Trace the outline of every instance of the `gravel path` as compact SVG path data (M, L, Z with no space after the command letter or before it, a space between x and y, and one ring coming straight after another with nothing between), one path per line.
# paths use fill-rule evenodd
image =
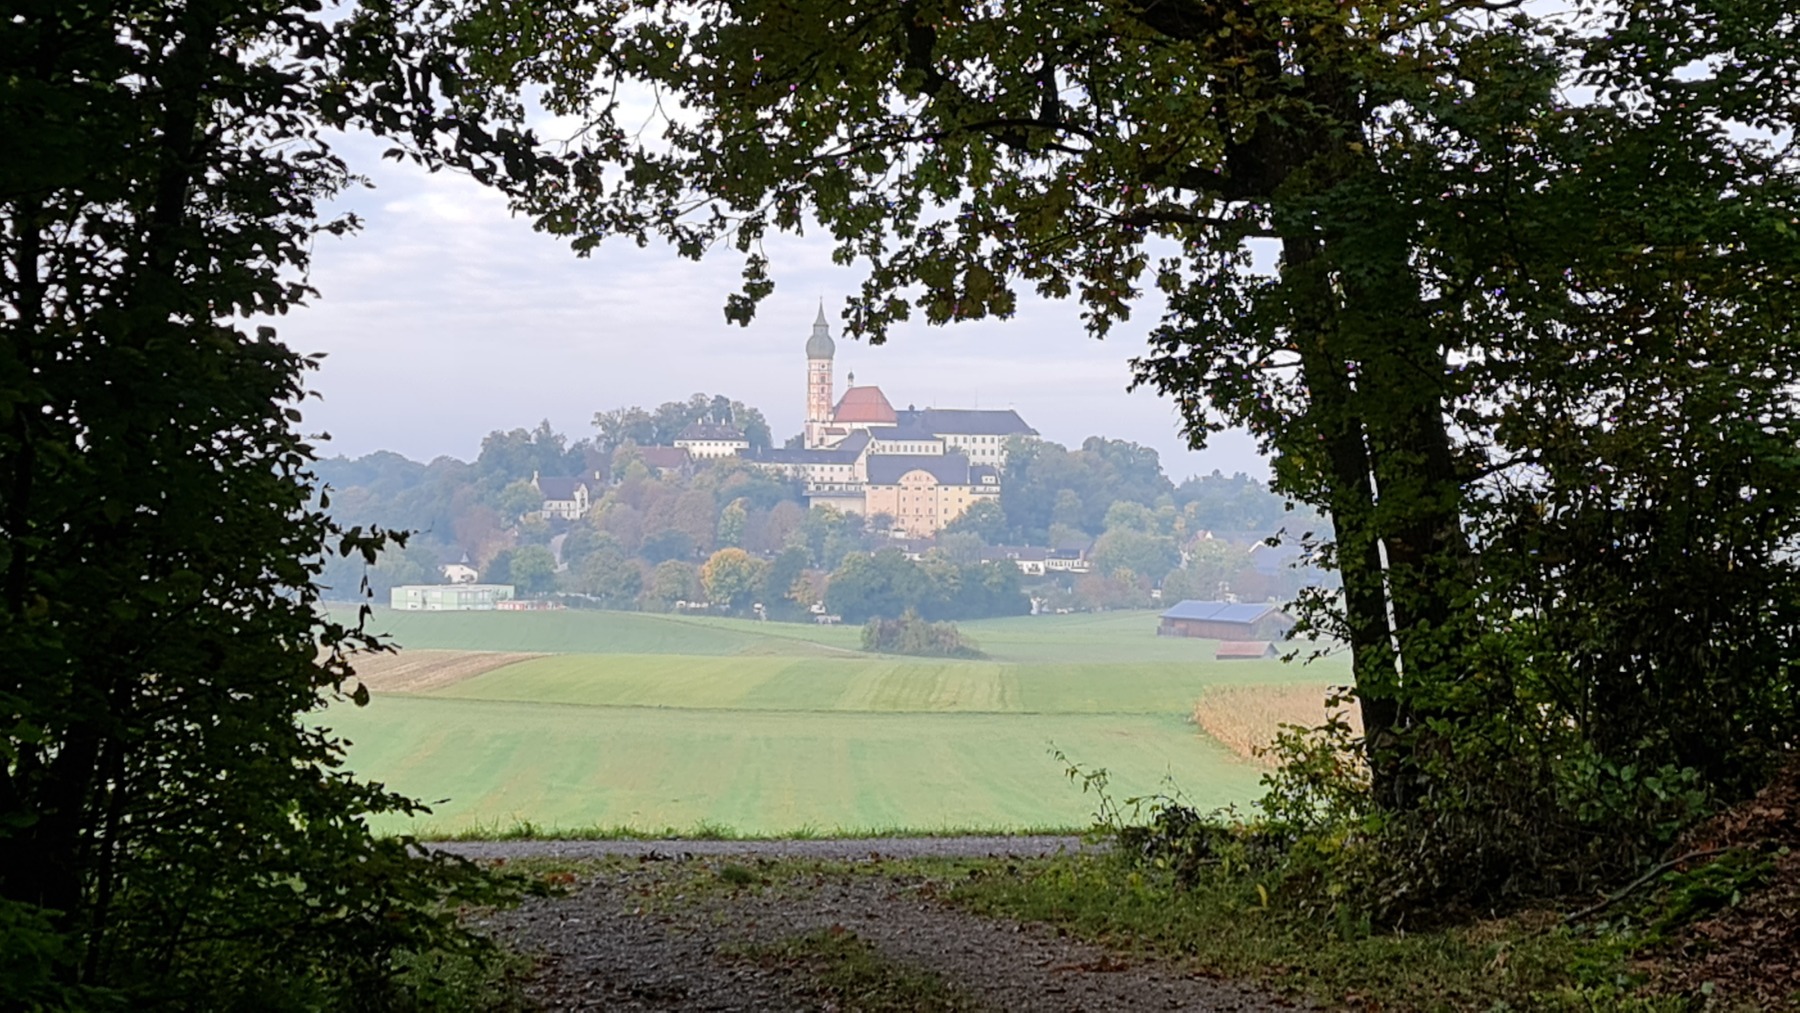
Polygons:
M759 859L862 860L908 857L1037 856L1080 847L1075 838L916 838L855 841L670 842L497 842L445 848L477 859L625 857L638 861L605 863L583 877L571 894L484 916L479 926L539 960L529 991L547 1010L712 1011L836 1010L799 965L748 959L744 948L779 944L813 932L852 933L894 965L932 971L984 1009L1051 1013L1126 1010L1260 1011L1290 1009L1292 1005L1249 986L1209 979L1174 964L1116 954L1060 935L1050 927L975 916L938 898L932 881L903 873L812 871L733 887L717 873L727 865L766 869Z

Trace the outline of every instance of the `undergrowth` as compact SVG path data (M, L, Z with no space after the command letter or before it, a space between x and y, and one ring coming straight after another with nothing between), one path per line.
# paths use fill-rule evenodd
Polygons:
M1766 880L1772 867L1768 856L1728 849L1688 854L1657 866L1612 893L1528 893L1493 870L1529 844L1494 842L1489 812L1463 822L1450 804L1409 820L1369 806L1366 773L1341 738L1329 730L1290 729L1277 743L1282 758L1253 817L1231 810L1202 813L1176 795L1118 799L1109 794L1106 773L1067 763L1068 776L1097 799L1097 834L1113 842L1110 851L1057 858L997 875L978 869L957 885L955 900L979 912L1053 924L1105 944L1190 958L1214 974L1257 979L1325 1002L1413 1009L1669 1010L1734 1008L1716 998L1651 994L1648 962L1678 929L1733 905ZM1640 810L1639 820L1661 820L1649 842L1670 839L1698 808L1693 797L1668 794L1669 804ZM1533 868L1539 884L1556 882L1556 869Z

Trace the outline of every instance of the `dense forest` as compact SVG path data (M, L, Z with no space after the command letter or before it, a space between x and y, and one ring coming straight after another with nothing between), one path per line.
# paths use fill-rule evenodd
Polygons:
M379 599L397 584L439 583L442 565L465 560L485 582L514 584L522 595L550 596L575 606L662 610L703 602L720 611L802 619L815 604L852 622L913 608L928 619L975 618L1049 608L1143 607L1161 597L1212 597L1240 590L1257 598L1290 597L1323 575L1302 565L1299 543L1324 536L1315 513L1296 509L1248 476L1212 474L1172 483L1154 449L1094 436L1075 449L1031 438L1010 444L999 503L978 503L925 547L895 539L890 519L807 506L799 484L734 460L704 462L682 471L654 472L637 458L638 439L670 439L693 420L721 412L768 437L759 412L722 396L697 394L684 401L596 413L594 437L572 439L548 425L490 432L472 463L444 457L425 464L388 452L318 462L331 514L341 525L410 530L409 542L369 563L340 557L324 573L329 594L355 596L366 582ZM1091 560L1088 572L1029 580L992 550L1008 545L1080 549ZM593 507L577 521L543 516L534 476L580 476L590 484ZM1278 552L1263 543L1287 538Z

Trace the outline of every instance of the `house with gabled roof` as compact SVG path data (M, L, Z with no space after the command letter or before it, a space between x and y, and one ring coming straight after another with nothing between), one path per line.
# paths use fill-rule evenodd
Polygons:
M694 460L716 459L740 456L750 448L744 430L734 425L696 422L683 429L673 441L675 447L686 450Z
M1162 613L1157 635L1204 638L1235 642L1270 641L1283 639L1296 622L1275 605L1218 601L1184 600Z
M633 447L631 451L652 474L659 477L668 476L681 476L692 472L694 459L686 448L679 447L650 445L652 446ZM621 472L615 474L615 481L621 480L623 476Z
M587 479L580 477L545 477L534 473L531 485L544 497L540 515L547 519L558 518L566 520L575 520L586 514L591 505L590 490Z

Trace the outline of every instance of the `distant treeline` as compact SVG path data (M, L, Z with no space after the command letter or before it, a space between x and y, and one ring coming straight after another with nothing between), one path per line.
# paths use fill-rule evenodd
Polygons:
M807 507L799 484L728 459L685 472L656 474L629 453L638 436L662 440L695 419L727 417L739 425L760 424L761 413L722 396L700 394L653 410L627 409L597 414L597 437L572 441L548 425L490 433L473 463L443 456L424 464L391 452L321 461L316 472L329 488L329 512L341 523L413 531L407 545L366 568L359 558L329 560L324 577L335 597L354 598L365 579L379 600L395 585L438 582L443 564L467 560L485 582L512 583L525 595L563 594L573 603L610 608L667 610L700 602L727 611L800 618L817 603L853 622L913 609L930 621L1029 612L1031 596L1056 607L1095 608L1147 605L1154 586L1183 597L1211 597L1238 583L1259 597L1290 595L1318 575L1251 558L1250 545L1285 528L1293 537L1322 528L1313 515L1295 511L1253 478L1215 473L1174 484L1164 473L1154 449L1093 436L1075 450L1048 441L1018 440L1009 446L1000 502L978 504L941 534L928 557L911 561L892 551L891 518ZM1010 562L981 564L993 546L1082 548L1092 560L1088 574L1026 577ZM594 506L578 521L541 518L532 476L585 478Z

